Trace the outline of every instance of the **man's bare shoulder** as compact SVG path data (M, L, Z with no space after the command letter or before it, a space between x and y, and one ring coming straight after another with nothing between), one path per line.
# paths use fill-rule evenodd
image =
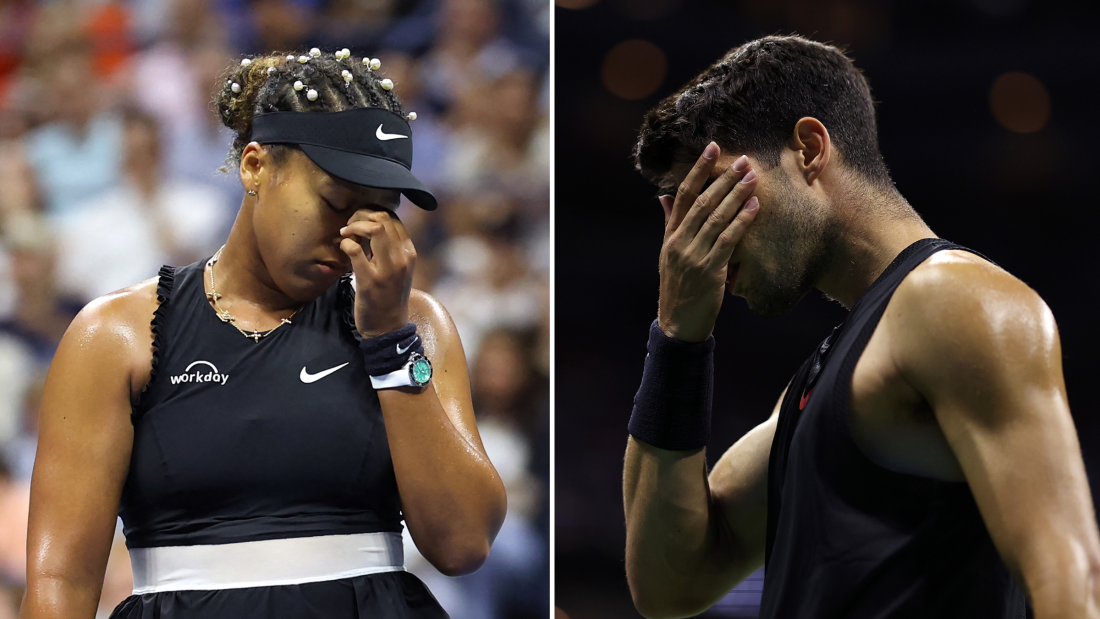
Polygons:
M978 388L1002 382L1008 376L1033 375L1060 376L1060 345L1053 315L1038 293L1007 271L974 254L959 250L939 251L911 272L897 289L887 311L894 346L892 352L896 363L913 385L929 399L940 388Z
M1039 295L1022 281L1004 269L975 254L962 250L944 250L934 254L913 270L902 282L895 293L898 309L917 318L926 318L922 322L932 327L946 320L941 326L949 330L954 326L972 327L981 322L992 328L1008 326L1023 319L1044 317L1050 311Z

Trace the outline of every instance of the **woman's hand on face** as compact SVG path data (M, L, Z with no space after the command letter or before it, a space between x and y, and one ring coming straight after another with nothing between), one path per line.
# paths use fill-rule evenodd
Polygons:
M409 315L408 307L417 252L402 222L390 211L360 209L353 214L346 227L341 229L340 249L350 257L357 288L354 312L357 330L365 338L370 338L399 329L407 324Z

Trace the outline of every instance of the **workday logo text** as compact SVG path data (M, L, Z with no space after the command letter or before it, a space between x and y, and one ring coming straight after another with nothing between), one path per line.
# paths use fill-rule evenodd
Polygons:
M203 360L197 360L188 365L183 373L175 376L170 376L170 381L172 385L188 383L213 383L225 385L229 377L227 374L221 374L213 363ZM193 372L191 370L197 366L200 366Z

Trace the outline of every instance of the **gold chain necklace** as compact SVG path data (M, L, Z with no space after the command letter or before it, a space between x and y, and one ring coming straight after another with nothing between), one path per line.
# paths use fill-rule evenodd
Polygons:
M291 318L299 312L301 308L298 308L290 317L281 319L279 324L271 329L264 331L251 331L245 330L236 324L236 318L228 311L221 308L217 301L223 296L216 292L214 280L214 266L220 258L224 244L207 263L210 270L210 280L211 292L205 294L210 302L211 301L217 313L218 318L223 322L227 322L233 326L242 334L253 339L257 344L261 338L270 334L284 324L291 324Z

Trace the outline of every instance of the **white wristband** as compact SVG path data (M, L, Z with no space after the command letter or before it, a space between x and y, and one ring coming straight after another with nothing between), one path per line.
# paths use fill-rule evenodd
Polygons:
M394 371L380 376L369 376L374 390L407 386L416 386L412 379L409 366L406 365Z

